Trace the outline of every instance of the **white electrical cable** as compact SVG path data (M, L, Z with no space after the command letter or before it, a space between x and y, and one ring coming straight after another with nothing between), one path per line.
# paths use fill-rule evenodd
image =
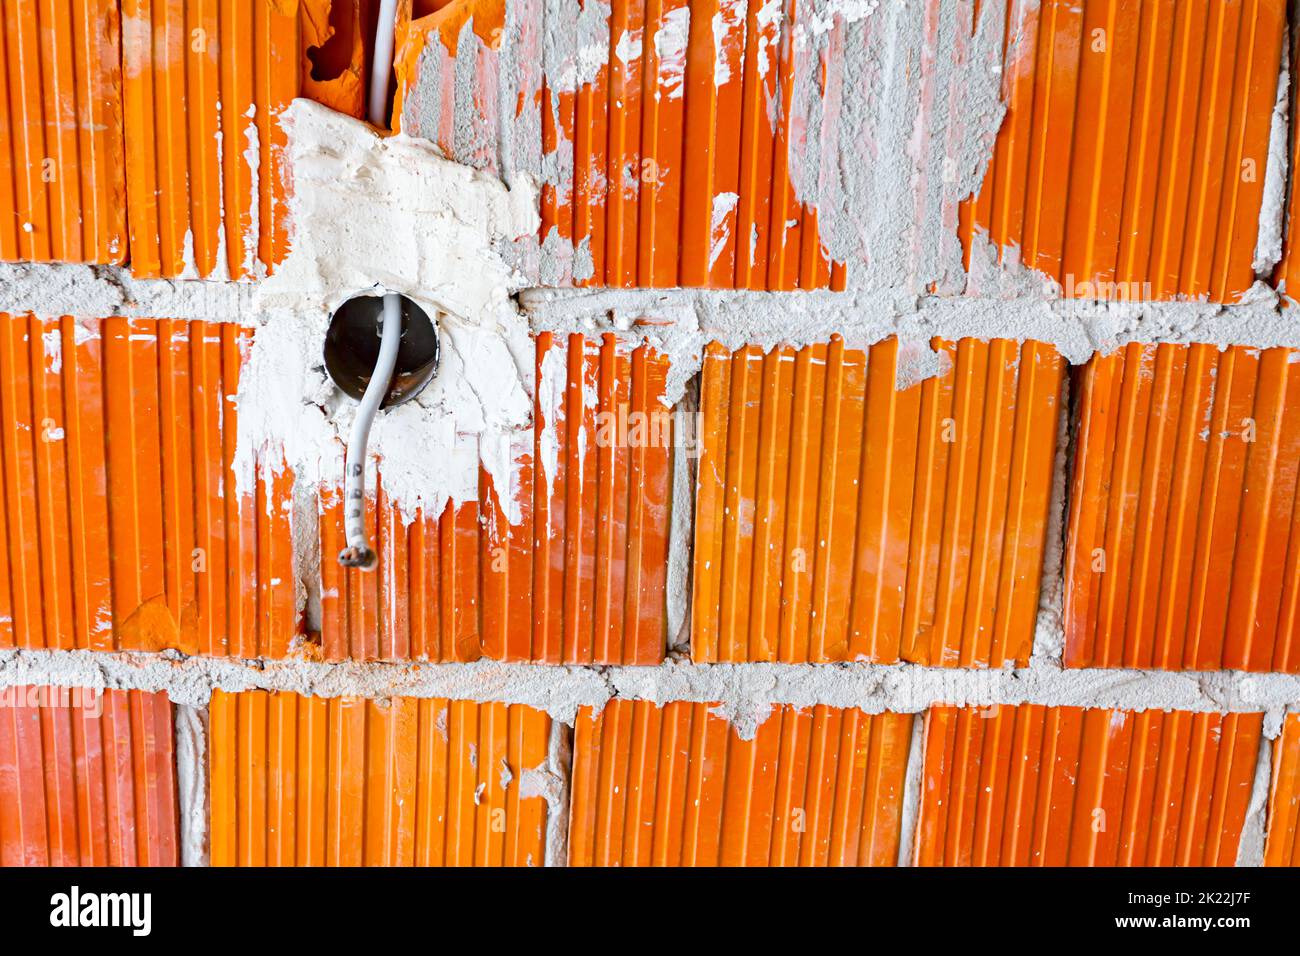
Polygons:
M395 44L395 21L397 0L381 0L375 40L369 91L368 112L369 121L376 127L388 128L385 116Z
M371 569L376 565L377 556L367 543L365 521L365 459L369 432L377 412L387 394L399 347L402 321L400 297L387 293L383 298L383 331L378 359L373 373L356 412L348 442L345 461L345 533L347 546L338 558L342 565Z
M402 328L401 301L397 294L387 293L383 297L383 322L379 355L373 372L356 412L346 449L344 516L346 546L338 558L341 565L369 570L375 567L378 557L368 544L365 525L365 459L369 433L376 415L387 393L396 363ZM395 40L396 0L381 0L372 63L368 110L370 123L378 127L387 127L385 116Z

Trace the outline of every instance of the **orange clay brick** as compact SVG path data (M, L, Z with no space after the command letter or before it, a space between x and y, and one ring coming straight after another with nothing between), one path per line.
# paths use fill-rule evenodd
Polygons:
M127 236L121 98L121 54L118 4L113 0L98 0L62 5L36 0L0 0L0 149L0 261L59 261L121 264L127 256Z
M530 774L546 771L550 720L544 713L519 705L441 700L322 698L256 691L234 694L214 693L210 713L211 863L216 866L437 866L542 866L548 810L544 795L526 794Z
M1213 301L1236 301L1255 281L1253 262L1286 17L1286 0L1169 3L1116 0L1011 0L1006 4L1007 37L1020 37L1009 57L1003 82L1008 107L981 192L962 209L961 228L967 247L990 240L1003 260L1013 258L1057 280L1068 294L1086 298L1140 298L1207 297Z
M377 528L378 569L373 573L342 569L335 559L343 544L341 480L321 494L322 650L326 659L463 661L486 658L572 664L654 664L663 659L666 645L666 582L673 435L670 411L662 403L669 366L666 357L645 346L631 348L608 335L598 339L540 333L536 341L537 381L545 380L543 363L557 363L561 385L552 396L539 393L534 412L535 429L515 451L513 488L522 522L513 525L489 476L481 472L479 502L449 505L439 517L421 515L408 525L386 497L381 478L367 516L367 528ZM556 475L547 475L543 431L554 437Z
M1107 356L1093 357L1081 374L1066 561L1065 660L1067 666L1128 667L1199 670L1300 671L1300 514L1295 508L1300 436L1300 368L1295 351L1200 345L1129 346Z
M178 862L178 814L171 705L164 694L114 690L103 691L23 686L0 689L0 866L176 866Z
M927 866L1234 866L1253 782L1262 725L1262 714L1215 714L1004 705L979 708L934 707L926 715L924 758L915 863Z
M660 707L645 701L612 700L598 715L589 708L579 710L575 733L568 862L573 866L810 866L895 865L899 850L902 795L911 735L912 716L888 713L875 715L817 705L810 712L791 707L776 708L747 741L704 703L675 702Z
M1267 819L1267 837L1264 861L1265 866L1300 866L1300 842L1297 838L1297 830L1300 823L1300 712L1287 715L1281 736L1274 742L1271 779Z
M136 276L252 277L279 262L288 248L283 161L287 139L277 117L299 91L302 55L296 3L261 0L121 0L124 126L131 269Z
M285 657L297 628L289 515L292 474L263 475L245 485L257 491L240 499L233 470L239 369L250 332L233 324L144 319L45 319L0 314L0 541L0 647L154 651L171 648L194 654Z
M827 260L818 236L816 213L796 198L790 175L790 109L796 58L792 32L781 17L766 16L757 2L725 19L714 0L668 0L649 6L623 0L611 0L609 8L610 54L596 69L594 82L565 90L559 69L543 78L541 95L543 161L572 170L571 180L545 183L541 195L542 238L552 232L591 253L591 275L566 277L565 284L625 287L703 286L758 289L844 288L844 268ZM682 57L661 58L660 50L672 50L661 34L680 25L689 11L690 27ZM722 207L715 197L734 193L734 205ZM638 39L629 54L624 37ZM721 61L727 75L716 72Z
M500 115L501 108L513 106L515 123L526 110L537 118L536 94L530 103L524 89L538 90L543 9L541 0L511 0L512 23L506 24L506 0L398 0L395 28L393 128L429 139L455 161L502 175L495 149L490 146L498 135L511 135L510 122ZM521 91L516 102L501 102L498 96L501 80L498 53L508 29L522 53L511 66L518 71ZM457 63L473 63L469 87L457 82ZM473 49L461 47L462 32L468 27L476 41ZM520 145L537 150L536 126L530 126L534 141ZM419 81L423 78L428 95L422 95ZM404 125L408 108L414 123Z
M732 353L714 343L704 359L694 555L693 652L696 661L916 661L935 665L995 667L1028 660L1035 626L1064 364L1053 348L1036 343L934 342L952 366L947 373L899 391L894 386L900 356L894 339L860 352L835 339L830 344L762 351L753 345Z
M301 95L355 118L365 118L368 78L367 59L374 40L366 28L378 7L378 0L296 0L302 53L301 66Z

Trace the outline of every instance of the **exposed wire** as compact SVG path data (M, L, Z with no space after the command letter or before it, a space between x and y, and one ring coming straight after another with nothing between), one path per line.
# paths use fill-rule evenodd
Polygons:
M342 565L370 570L377 564L377 555L368 543L365 524L365 459L369 434L376 415L387 393L396 363L402 328L401 303L397 294L387 293L383 297L383 317L380 350L375 367L356 412L346 449L344 515L346 546L337 558ZM395 38L396 0L381 0L371 72L368 109L370 123L378 127L387 127L385 117Z
M368 116L370 123L376 127L387 128L386 113L395 42L395 24L397 0L381 0L377 25L369 89Z
M367 542L365 519L365 459L369 433L377 412L387 393L396 362L401 333L402 320L400 298L387 293L383 298L383 328L379 356L373 373L357 409L348 441L345 463L345 533L347 546L339 555L340 564L372 570L378 558Z

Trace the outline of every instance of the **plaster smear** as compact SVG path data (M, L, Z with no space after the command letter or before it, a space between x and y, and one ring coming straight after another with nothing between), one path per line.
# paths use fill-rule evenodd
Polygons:
M371 433L370 462L382 471L385 492L409 520L419 508L437 515L448 502L477 500L479 464L489 473L511 521L519 521L519 508L511 493L512 440L530 426L534 359L529 331L510 296L527 282L514 260L514 241L538 230L536 189L525 178L510 189L488 173L447 160L427 141L402 135L384 138L365 124L301 98L284 114L292 187L289 211L291 251L275 273L257 286L258 329L240 384L236 473L248 481L256 463L290 467L301 482L336 481L341 471L342 449L357 405L332 386L323 367L322 348L331 312L354 294L388 291L406 294L438 321L441 353L438 375L417 399L380 415Z
M745 0L721 0L711 21L711 30L714 48L713 80L715 87L721 87L732 81L731 63L733 58L739 60L744 44L744 22L747 6Z
M973 21L970 6L858 0L812 0L798 6L792 23L783 24L792 37L793 63L789 148L790 177L797 198L816 212L822 249L831 260L847 263L850 288L959 291L965 283L961 249L955 230L959 203L980 188L1006 108L1002 96L1002 60L1006 19L1006 0L984 2Z
M544 856L543 861L529 861L531 865L540 864L547 867L566 866L568 854L568 819L570 799L570 786L569 769L572 763L572 733L570 727L559 721L552 721L546 759L537 767L524 769L520 780L519 799L541 797L546 801L548 810L546 825Z
M654 43L658 64L658 84L654 95L656 100L665 97L669 99L681 99L684 89L686 54L690 25L690 6L681 6L665 14L654 36Z

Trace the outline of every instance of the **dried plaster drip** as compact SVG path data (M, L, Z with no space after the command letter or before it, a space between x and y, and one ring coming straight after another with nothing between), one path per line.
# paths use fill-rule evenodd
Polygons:
M545 761L537 767L524 769L521 775L519 794L519 800L541 797L546 801L548 809L546 825L543 866L550 867L566 866L568 854L568 818L570 799L570 783L569 768L572 762L572 732L569 725L556 720L552 722L548 742L548 752Z
M24 264L0 263L0 311L18 314L33 313L39 316L70 315L88 317L116 316L191 319L203 321L253 323L255 285L241 282L134 279L127 269L121 267L68 264Z
M1281 259L1282 251L1284 211L1287 190L1290 92L1290 72L1289 68L1290 38L1289 31L1284 31L1276 99L1271 118L1268 153L1263 185L1256 244L1252 266L1257 276L1266 277Z
M1236 866L1263 866L1267 827L1267 811L1271 777L1271 760L1273 747L1263 740L1257 755L1256 768L1238 849Z
M681 6L665 13L654 36L654 46L657 62L657 83L653 99L682 99L684 89L686 54L689 36L691 7Z
M1069 439L1071 378L1067 375L1062 377L1057 408L1066 412L1057 416L1057 432L1043 560L1040 576L1041 586L1035 632L1031 656L1033 662L1059 666L1064 659L1064 611L1065 589L1063 571L1066 542L1066 521L1069 504L1067 494L1069 482L1072 446Z
M914 858L918 822L924 776L924 717L918 714L913 721L900 810L900 837L897 866L911 866Z
M274 275L257 286L259 328L240 382L236 474L251 477L255 460L285 464L310 485L336 478L342 444L356 406L333 387L323 369L322 348L331 311L352 295L378 289L406 294L438 320L441 348L439 373L419 398L379 416L371 437L373 460L379 461L386 496L409 518L418 510L438 514L448 501L477 500L480 464L499 490L511 488L512 441L531 424L533 355L528 327L510 297L525 281L513 262L513 242L537 230L536 192L526 181L510 189L490 175L442 158L428 142L403 135L383 139L365 124L300 98L284 115L294 187L289 209L292 248ZM503 503L511 520L518 521L518 505L509 494Z
M796 198L818 213L818 234L827 257L850 264L847 275L853 288L922 290L935 284L941 291L956 291L965 281L955 229L957 205L980 187L1005 110L1002 94L1002 58L1006 10L1004 0L983 3L974 23L968 5L942 4L933 12L926 4L853 0L815 0L798 6L792 23L782 23L791 36L793 67L788 165ZM861 55L830 57L831 44Z
M556 202L562 206L571 202L575 176L574 144L567 139L561 116L561 101L596 82L602 68L607 69L611 51L610 4L604 0L542 0L541 66L549 92L548 101L555 138L554 148L540 155L538 172L542 182L554 190ZM544 285L555 285L570 281L584 282L594 276L594 262L590 249L590 236L575 244L552 226L540 245L539 281ZM604 194L608 187L604 170L590 169L586 188L593 194ZM617 57L619 49L630 55L634 40L621 33L613 45ZM662 72L656 95L663 89ZM642 44L639 35L634 43Z
M324 697L353 696L372 698L399 696L523 704L547 712L553 719L572 724L580 705L600 710L611 697L665 703L675 701L706 702L748 740L777 705L853 707L869 712L919 713L936 704L971 706L1024 703L1145 710L1152 709L1204 712L1266 712L1265 736L1276 737L1285 711L1300 704L1300 674L1247 674L1238 671L1174 672L1128 669L1063 669L1036 661L1025 669L948 669L915 665L742 663L697 665L673 660L654 667L587 667L488 662L466 664L251 661L132 652L0 650L0 687L33 684L165 691L175 703L203 707L213 691L279 690Z
M175 709L175 745L180 826L180 850L182 866L197 867L208 865L207 813L207 740L206 711L193 706L179 705Z
M245 254L241 264L244 276L258 279L266 274L265 264L258 258L260 226L260 198L259 181L261 161L260 140L256 119L257 109L256 104L250 104L244 115L248 121L243 133L246 146L240 151L248 178L248 206L243 217L245 225L240 234ZM216 229L216 245L211 272L202 278L212 281L224 282L230 280L227 241L228 222L220 222ZM194 246L193 226L187 229L182 242L182 263L181 280L196 280L201 278ZM226 116L219 98L215 104L218 116L218 129L214 136L216 153L216 169L224 169L225 138L228 134ZM223 174L216 177L218 210L226 211L225 178Z
M242 239L244 246L244 258L241 264L244 275L262 277L267 273L258 256L260 241L260 167L261 159L259 131L256 120L257 104L251 104L245 115L248 121L244 131L245 145L242 155L249 174L249 205L247 213L247 222ZM225 268L223 253L223 261L219 264L219 268Z
M674 452L672 459L671 507L667 561L666 596L666 617L669 652L684 653L689 651L690 636L696 473L698 458L693 452L700 438L696 433L697 411L699 407L698 380L694 380L684 396L673 406Z

